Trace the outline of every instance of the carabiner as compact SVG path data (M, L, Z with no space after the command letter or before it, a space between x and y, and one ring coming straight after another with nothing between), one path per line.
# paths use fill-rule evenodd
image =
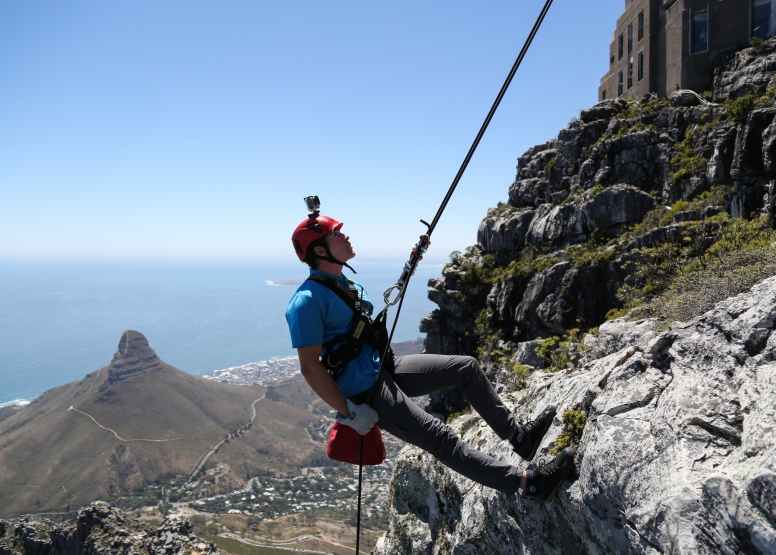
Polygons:
M404 285L397 282L388 288L384 293L384 301L387 306L392 306L398 303L402 297L404 292ZM393 290L397 290L398 292L395 298L391 301L390 297Z

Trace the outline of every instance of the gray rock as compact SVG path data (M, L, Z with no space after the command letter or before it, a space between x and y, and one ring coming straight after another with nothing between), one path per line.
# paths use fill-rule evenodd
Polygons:
M130 518L124 513L103 502L96 502L80 511L76 524L54 523L46 519L29 515L10 521L0 521L0 555L123 555L132 554L165 555L172 546L178 546L177 552L192 555L218 555L218 551L212 542L201 540L190 534L191 525L188 519L179 517L169 517L164 519L159 527L155 529L137 520Z
M505 215L491 218L486 218L480 225L477 236L478 245L483 251L492 252L509 251L521 248L525 245L526 234L534 215L533 210L524 210Z
M627 185L617 185L607 188L579 204L569 204L556 206L542 205L531 222L526 237L526 242L536 245L547 244L559 244L584 239L592 231L618 225L640 221L652 207L653 201L649 194Z
M776 182L772 181L766 185L766 193L763 199L763 204L762 215L769 221L769 225L773 228L776 223Z
M736 137L735 150L731 171L731 177L738 178L753 175L762 174L764 170L763 154L764 146L764 133L772 123L776 113L776 109L761 109L752 111L745 124Z
M717 68L714 73L713 96L714 102L723 102L727 99L740 97L750 93L761 95L766 89L772 77L776 72L776 52L765 53L752 48L747 48L735 54L730 62ZM774 44L772 39L769 39L770 45Z
M676 91L669 94L669 98L673 106L680 107L690 107L697 106L700 102L695 94L688 91L679 90L681 91Z
M707 187L707 181L705 177L699 177L695 176L668 185L664 189L663 196L670 205L679 200L690 200L703 192Z
M394 472L389 531L377 546L379 555L406 553L616 553L620 554L667 553L776 553L776 529L773 521L776 480L776 366L775 362L776 276L754 287L751 292L726 300L692 322L658 333L652 321L628 322L621 320L603 324L595 345L585 345L602 356L589 361L584 369L567 374L532 373L527 389L503 397L519 418L535 416L550 403L559 407L559 417L563 410L581 406L589 416L577 453L578 480L565 483L552 503L545 505L485 488L452 472L418 448L407 446L397 458ZM476 415L471 413L450 423L468 444L519 467L525 464ZM562 425L558 417L544 439L536 457L545 462Z
M716 129L711 135L710 140L713 145L713 152L709 160L707 168L707 176L711 184L720 184L731 183L732 179L730 173L734 155L737 131L734 127Z
M501 321L509 320L513 316L515 307L520 300L520 291L514 281L509 280L494 285L487 299L487 303Z
M694 210L688 210L679 212L675 215L673 219L673 223L679 223L702 220L701 212Z
M512 363L519 363L534 368L544 368L544 360L536 354L535 350L539 345L541 341L535 340L534 341L520 342L515 349L515 353L512 358Z
M776 521L776 473L770 470L759 470L747 483L746 490L751 502L766 514L772 521Z
M516 310L514 321L524 325L537 325L541 323L538 313L539 306L552 294L554 299L559 293L561 285L564 277L571 268L570 262L562 262L536 274L529 282L523 295L523 298Z
M580 118L583 122L589 123L601 119L608 119L627 107L627 103L623 98L605 100L590 108L581 111Z
M548 200L547 191L549 190L550 184L546 178L530 178L528 179L520 179L516 181L510 186L509 193L509 199L512 204L518 207L534 207L540 205Z
M641 341L647 343L656 337L657 324L655 320L649 319L630 321L626 318L619 318L604 323L599 326L597 335L586 334L584 338L585 356L588 361L597 360L624 349L629 345L634 345Z
M732 217L745 218L749 218L756 212L763 210L770 181L766 178L758 177L741 178L734 182L734 193L726 195L724 210L729 213Z
M524 179L528 178L545 177L544 170L548 163L553 159L557 157L557 150L552 147L533 152L529 155L525 155L519 158L518 163L518 178Z
M776 173L776 124L772 123L762 132L762 140L763 144L762 148L763 166L764 171L768 173Z
M581 210L585 215L590 231L622 224L637 222L641 220L648 211L652 209L653 201L649 194L629 185L616 185L606 189L582 204Z

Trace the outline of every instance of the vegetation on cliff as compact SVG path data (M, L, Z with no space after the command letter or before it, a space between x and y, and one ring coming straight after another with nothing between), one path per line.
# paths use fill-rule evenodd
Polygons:
M583 363L583 337L614 317L657 318L665 327L675 320L688 321L710 309L717 301L742 292L776 272L776 190L776 81L772 60L776 40L748 49L715 71L713 89L703 97L716 99L714 104L682 91L666 99L647 94L641 101L608 100L586 110L555 138L528 150L519 160L516 179L509 189L509 198L489 211L479 228L477 244L453 254L440 279L431 281L430 298L441 306L420 324L427 334L426 352L476 355L493 378L513 389L526 385L525 373L541 367L553 371L576 368ZM447 399L447 405L459 411L462 405Z

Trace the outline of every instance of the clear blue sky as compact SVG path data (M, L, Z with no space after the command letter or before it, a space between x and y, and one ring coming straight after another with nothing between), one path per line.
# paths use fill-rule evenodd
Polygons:
M58 257L293 258L289 234L306 213L301 198L312 193L321 196L324 212L343 220L361 259L404 259L423 228L418 219L431 220L539 11L544 0L485 2L394 0L390 2L320 1L95 1L51 2L2 0L0 12L0 256ZM476 241L476 228L490 206L505 200L515 173L516 158L531 146L555 136L580 109L596 103L597 86L608 65L608 46L623 0L557 0L434 235L429 258L438 261Z

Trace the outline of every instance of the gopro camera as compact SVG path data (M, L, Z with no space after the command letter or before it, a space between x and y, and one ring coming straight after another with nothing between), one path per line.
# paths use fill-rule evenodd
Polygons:
M317 215L320 211L320 201L318 196L309 196L304 198L305 203L308 211L313 215Z

